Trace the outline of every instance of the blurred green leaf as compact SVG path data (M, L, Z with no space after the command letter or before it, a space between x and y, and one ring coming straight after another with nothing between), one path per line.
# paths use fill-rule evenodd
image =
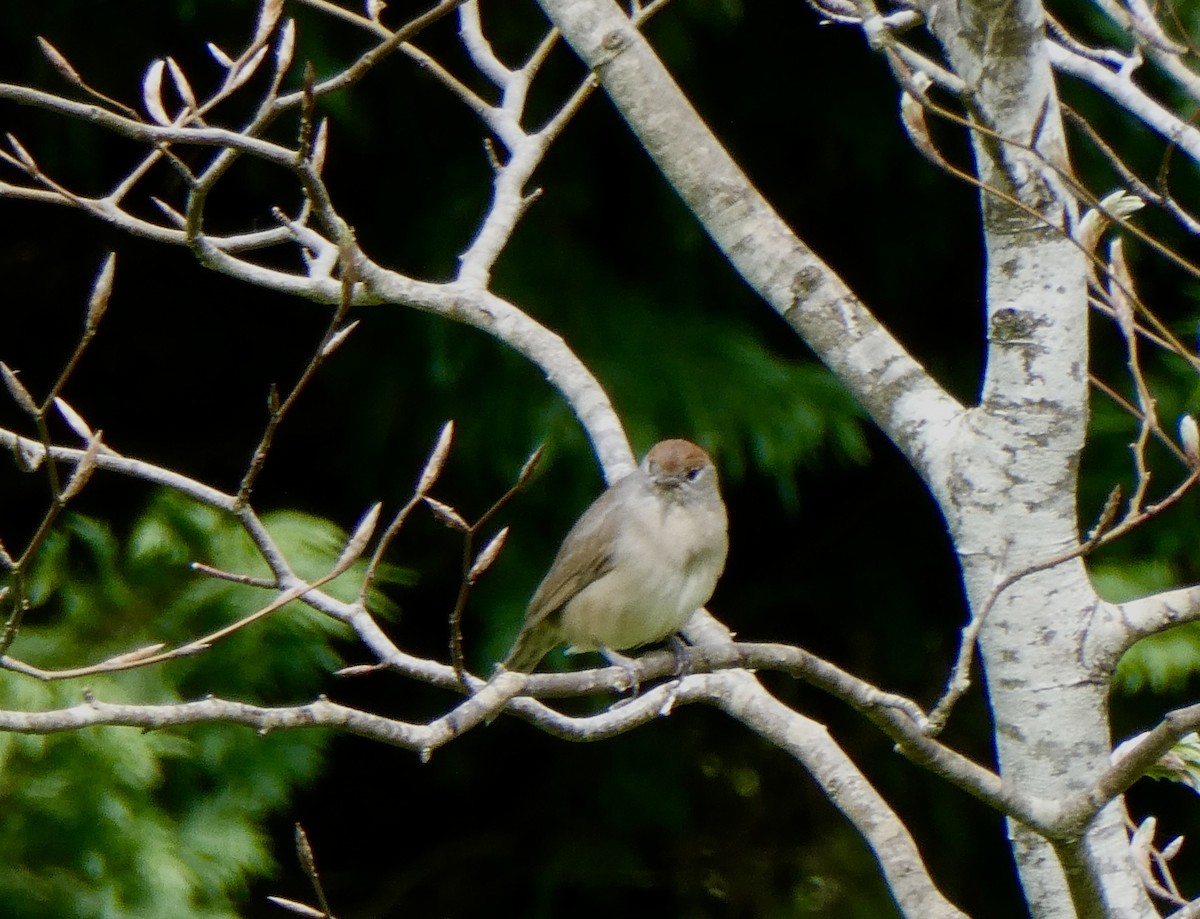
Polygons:
M214 725L150 732L121 728L94 729L48 736L0 735L0 896L6 918L75 916L152 919L182 916L233 919L248 877L273 867L262 822L287 804L295 790L318 774L328 741L326 732L282 732L261 737L241 727ZM229 571L262 575L267 571L236 520L165 491L151 501L123 541L101 522L71 514L48 540L30 578L35 605L11 653L45 667L78 666L152 641L181 642L236 619L270 601L270 592L198 575L188 567L196 559ZM86 684L102 701L166 704L209 691L268 704L309 699L340 658L333 643L344 627L297 604L293 604L198 655L120 674L89 677ZM310 515L280 510L263 521L299 575L313 579L329 569L347 537L336 525ZM7 672L0 682L0 707L41 711L79 703L80 680L44 684ZM411 582L410 572L385 564L370 601L377 611L397 611L379 587ZM346 598L356 593L366 566L363 560L328 587Z

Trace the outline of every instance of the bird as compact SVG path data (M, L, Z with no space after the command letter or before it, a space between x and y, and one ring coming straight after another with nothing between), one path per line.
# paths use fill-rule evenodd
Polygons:
M708 602L724 569L728 548L728 521L715 466L707 452L691 441L676 438L660 441L649 450L638 468L609 487L586 509L566 535L548 571L529 602L524 622L503 665L510 671L532 672L548 652L565 642L569 652L596 650L628 668L628 659L618 653L674 636L696 610Z

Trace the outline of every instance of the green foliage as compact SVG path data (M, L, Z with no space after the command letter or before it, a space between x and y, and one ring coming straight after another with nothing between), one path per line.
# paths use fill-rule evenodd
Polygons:
M1148 690L1162 692L1182 686L1195 671L1200 660L1200 624L1192 623L1174 628L1139 641L1123 656L1114 678L1114 687L1126 692ZM1167 558L1138 562L1121 559L1092 566L1092 576L1098 591L1107 601L1120 602L1167 589L1179 583L1177 573Z
M1165 753L1145 771L1144 776L1157 780L1165 780L1185 785L1200 794L1200 736L1195 732L1190 732L1182 737ZM1115 748L1112 755L1114 762L1120 762L1139 744L1146 738L1147 734L1143 732L1124 741Z
M283 732L262 737L233 726L207 726L149 733L130 728L95 728L49 736L0 735L0 899L5 917L197 917L213 919L236 916L234 905L251 875L269 872L273 864L261 825L269 815L285 807L296 788L316 777L329 739L323 732ZM49 539L30 579L35 607L10 653L41 666L75 666L153 642L177 643L232 621L268 602L267 592L194 574L188 564L197 559L229 571L267 574L238 524L227 516L166 493L157 496L121 541L101 522L73 514ZM85 685L102 701L169 704L206 692L269 704L310 699L326 673L340 662L333 643L343 632L338 624L294 603L201 654L126 673L89 677ZM268 515L264 521L300 575L316 578L337 557L346 535L326 521L287 511ZM9 672L0 682L0 707L37 711L79 704L80 680L43 684ZM351 596L362 576L362 563L327 588ZM402 580L403 571L385 570L383 580Z
M563 255L561 265L544 265L531 260L510 264L500 274L518 302L535 302L554 291L545 322L561 332L609 393L639 454L664 436L682 436L699 442L713 454L725 483L739 483L751 470L774 479L781 500L790 509L797 507L796 472L831 458L857 464L869 461L861 409L834 376L808 356L783 354L774 341L793 345L792 332L773 320L764 332L738 310L752 296L725 274L706 264L690 231L680 230L672 248L679 263L634 281L612 276L607 265L590 262L586 252L570 239L552 243ZM547 396L550 404L530 401L537 438L558 441L577 430L558 399ZM469 352L458 354L453 380L460 381L472 365L494 367Z
M1196 556L1193 523L1197 509L1197 495L1189 494L1173 507L1091 557L1088 564L1097 590L1107 601L1120 602L1200 581L1200 559ZM1138 422L1103 393L1093 396L1088 445L1082 466L1081 527L1091 528L1108 492L1119 483L1127 496L1134 492L1136 481L1131 445L1137 437ZM1180 690L1200 667L1200 624L1187 624L1141 640L1125 654L1115 675L1114 688L1126 692ZM1140 349L1141 363L1154 398L1158 419L1168 436L1175 437L1179 416L1200 410L1200 385L1195 372L1183 359L1144 343ZM1093 346L1093 372L1135 404L1136 398L1125 364L1125 346L1110 326L1100 320L1095 327ZM1141 292L1148 304L1165 306L1160 315L1185 347L1193 342L1198 301L1196 284L1185 284L1165 297L1147 284ZM1151 478L1145 504L1152 505L1172 490L1187 476L1183 463L1152 438L1146 454ZM1144 252L1127 238L1126 243L1133 255L1135 277L1140 272L1154 278Z
M773 352L746 326L713 317L697 316L673 325L673 347L661 348L662 321L628 321L621 333L607 338L612 347L594 362L601 379L611 381L613 396L629 422L630 436L642 451L669 433L680 432L712 450L724 478L739 482L752 467L775 478L781 500L792 509L798 504L793 473L828 453L850 462L865 463L868 458L860 408L830 373L816 363L785 359ZM654 375L671 385L646 386L643 376L630 373L648 353L654 355ZM628 311L636 318L652 312L648 303L645 308Z

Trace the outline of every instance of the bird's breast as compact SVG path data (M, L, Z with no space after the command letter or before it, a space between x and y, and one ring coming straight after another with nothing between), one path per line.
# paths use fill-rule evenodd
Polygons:
M678 631L696 609L707 603L724 566L727 545L724 515L655 503L641 513L631 514L616 536L613 568L574 597L563 609L562 626L565 639L580 651L602 647L622 651L662 639Z

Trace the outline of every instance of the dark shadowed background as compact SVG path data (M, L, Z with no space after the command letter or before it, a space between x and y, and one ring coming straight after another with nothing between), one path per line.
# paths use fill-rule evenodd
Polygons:
M468 916L489 910L519 916L877 917L895 914L868 850L797 764L716 712L691 707L615 741L572 746L506 718L456 741L422 765L412 754L351 737L259 738L244 729L181 731L133 767L120 758L132 728L0 744L0 884L10 916L281 916L266 894L312 900L292 852L291 823L305 824L338 916ZM544 190L499 262L493 289L563 336L608 388L639 454L661 436L689 436L711 449L721 470L731 522L730 564L709 608L745 638L798 643L885 687L929 703L944 682L965 611L944 527L920 482L784 324L740 282L663 181L600 93L574 120L534 179ZM897 124L897 89L882 63L851 31L822 25L804 5L676 0L648 31L702 114L781 213L959 399L973 400L981 367L981 255L975 191L940 174L912 149ZM513 526L506 549L471 601L465 624L469 659L481 673L505 650L528 597L573 518L602 487L599 471L571 414L533 367L480 332L394 306L356 309L361 326L324 369L285 423L254 497L303 543L311 514L347 530L373 501L402 502L442 421L456 419L457 443L435 495L472 517L500 496L536 444L549 445L540 473L496 523ZM64 395L119 450L233 491L265 422L268 387L293 383L322 333L329 309L238 284L200 269L187 252L127 238L70 209L0 199L0 356L36 394L50 385L77 338L91 280L106 250L118 250L117 289L97 339ZM332 123L326 175L338 206L373 259L425 279L449 278L487 203L490 177L479 123L425 73L397 56L351 90L320 103ZM59 667L99 658L95 646L131 647L131 634L191 635L198 602L220 622L223 607L185 567L192 557L228 557L231 534L136 482L95 478L46 565L44 595L12 653ZM219 76L204 42L235 50L253 25L253 5L241 0L48 0L7 4L0 16L0 80L69 91L36 49L43 34L97 87L134 105L148 62L168 53L205 89ZM763 675L769 688L828 727L909 824L945 893L974 917L1011 917L1022 910L1000 819L896 755L887 740L843 706L790 679ZM211 661L153 679L103 682L108 697L196 697L210 691L263 702L302 702L322 691L335 700L408 719L430 718L452 701L446 695L384 674L342 681L328 674L364 653L342 636L282 618L272 630L242 634ZM419 515L393 548L387 629L403 647L444 658L460 559L456 535ZM134 145L57 117L4 104L0 120L52 175L85 194L108 189L139 155ZM1185 525L1197 508L1193 500L1097 561L1117 589L1199 575ZM288 176L244 160L219 187L209 210L218 228L271 226L270 206L295 211L299 194ZM1086 460L1085 527L1115 479L1127 477L1128 424L1097 405L1096 445ZM46 483L7 464L0 471L0 540L20 547L46 506ZM1125 735L1186 692L1190 657L1168 670L1146 664L1137 694L1117 694L1117 724ZM368 45L350 26L288 6L300 25L298 58L327 73ZM511 62L526 54L543 23L531 5L490 3L484 24ZM947 738L990 764L988 712L977 690L958 711ZM1132 811L1154 811L1185 829L1196 802L1185 788L1136 789ZM569 50L559 49L535 94L535 110L547 114L582 75ZM1192 290L1165 273L1146 282L1170 300L1167 317L1188 330ZM465 74L451 17L418 41ZM160 166L137 198L179 201L184 190L176 174ZM1194 407L1194 385L1161 368L1180 410ZM5 707L18 705L25 677L0 675ZM939 128L949 156L968 162L963 138ZM0 396L0 423L25 430L26 419ZM1084 155L1079 165L1098 192L1109 179ZM1155 163L1152 141L1129 131L1130 148ZM394 23L417 5L396 0L385 15ZM55 769L77 778L46 790Z

